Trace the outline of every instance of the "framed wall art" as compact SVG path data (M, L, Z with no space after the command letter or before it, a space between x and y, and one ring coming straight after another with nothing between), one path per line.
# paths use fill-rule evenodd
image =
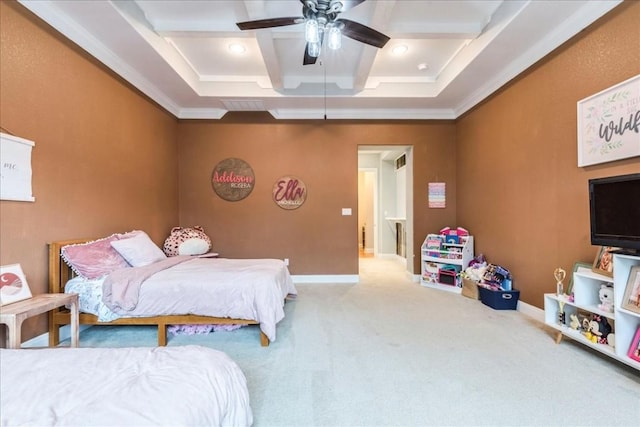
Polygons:
M227 201L239 201L249 196L255 185L255 177L254 172L250 165L242 159L232 158L228 158L219 162L214 168L211 175L211 180L212 188L219 197Z
M10 265L0 266L0 305L4 305L33 297L20 264L12 264Z
M35 202L32 192L32 175L31 154L35 143L29 140L0 132L0 158L2 161L0 164L0 199L5 200Z
M627 80L577 102L577 112L578 166L580 167L638 156L640 155L640 74Z
M300 178L293 176L283 176L274 183L272 190L272 196L275 203L282 208L286 210L291 210L296 209L302 206L306 200L307 196L307 188L304 182Z
M621 305L625 309L636 313L640 313L640 266L635 266L631 268Z
M612 251L619 249L620 248L605 246L601 246L598 250L592 266L592 271L606 276L613 277L613 258Z
M628 356L632 359L636 361L640 362L640 326L636 331L630 347L628 351Z
M429 182L428 185L428 208L446 208L446 183L442 182Z

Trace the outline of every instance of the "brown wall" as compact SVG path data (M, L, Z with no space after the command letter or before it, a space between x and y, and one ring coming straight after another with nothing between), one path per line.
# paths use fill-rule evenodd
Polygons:
M358 145L412 145L414 149L414 217L417 254L425 234L455 222L455 130L453 122L386 122L304 121L284 122L250 114L230 115L221 121L181 121L179 125L180 171L180 221L183 226L201 225L212 239L215 250L228 257L260 257L289 258L291 274L358 274L357 222L358 166ZM210 183L212 171L218 162L230 157L243 159L252 166L257 182L251 194L241 201L230 202L217 197ZM295 175L304 181L308 190L308 198L303 206L295 210L283 210L272 201L272 188L277 179L285 175ZM427 183L437 178L448 183L448 209L426 209ZM341 208L352 208L353 216L341 216ZM414 267L419 270L419 256Z
M577 135L576 102L638 74L640 70L640 2L625 3L560 48L474 110L457 120L458 168L458 222L467 226L476 234L476 253L483 252L489 260L509 268L514 275L514 286L521 290L521 300L539 307L543 306L543 293L555 291L554 269L559 266L570 272L577 261L592 262L597 250L589 244L589 207L587 181L591 178L640 172L640 157L581 168L577 167Z
M13 1L0 4L0 125L3 130L36 142L32 160L35 203L0 201L0 264L21 263L34 293L46 292L47 267L46 243L52 240L101 235L143 227L160 244L173 225L203 225L223 256L290 258L292 274L355 274L357 270L357 145L413 145L414 151L414 250L416 254L425 235L446 225L465 225L476 237L476 250L512 270L523 301L542 307L542 293L553 290L552 270L559 265L570 271L574 261L590 261L596 253L588 241L587 178L640 171L639 158L584 168L576 167L576 101L639 73L640 2L627 2L456 122L373 122L319 121L283 122L249 114L225 117L222 121L177 121ZM247 200L227 203L213 193L209 180L214 165L228 157L239 157L250 163L256 174L256 186ZM297 211L284 211L271 202L271 187L278 176L299 175L309 187L309 199ZM427 183L434 180L447 182L447 209L426 208ZM25 340L46 330L45 317L25 323ZM342 207L353 208L353 217L340 216ZM419 271L419 259L414 260L414 270Z
M0 5L0 124L2 131L35 141L32 157L34 203L24 202L0 201L0 264L21 263L33 294L47 292L47 241L98 236L139 228L145 229L156 242L161 242L178 219L176 119L124 84L76 47L41 22L17 3L2 1ZM23 338L27 339L46 330L46 316L26 321L23 327Z

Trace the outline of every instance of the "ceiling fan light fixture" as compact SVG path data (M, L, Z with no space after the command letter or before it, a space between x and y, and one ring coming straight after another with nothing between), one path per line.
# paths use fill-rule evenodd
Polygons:
M228 47L229 51L235 54L243 54L246 50L246 49L243 44L237 43L231 43Z
M317 20L313 18L306 19L305 28L305 40L309 43L320 43L320 32Z
M313 43L308 43L308 53L310 57L317 58L320 54L320 42L311 42Z
M340 49L343 35L351 39L377 48L382 49L391 38L361 23L347 19L339 18L339 14L362 3L367 0L296 0L302 4L302 16L296 16L260 19L235 23L240 30L255 30L305 24L304 32L305 36L305 50L303 60L303 65L311 65L315 63L321 52L323 42L327 42L328 47L332 49Z
M402 55L404 54L408 51L408 47L405 45L397 45L392 49L392 53L395 55Z
M340 29L334 26L330 28L329 29L328 34L328 38L327 42L329 48L335 50L340 49L341 45L341 39L342 35Z

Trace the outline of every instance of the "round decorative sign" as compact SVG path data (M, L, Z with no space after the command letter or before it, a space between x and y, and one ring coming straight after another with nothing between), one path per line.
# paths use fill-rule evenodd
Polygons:
M277 179L272 189L274 202L283 209L291 210L299 208L305 202L307 195L307 191L306 186L302 180L294 176L285 176Z
M223 199L229 201L237 201L246 198L252 191L255 184L255 178L254 173L250 165L241 159L233 158L228 158L218 163L213 170L211 180L212 186L217 195Z

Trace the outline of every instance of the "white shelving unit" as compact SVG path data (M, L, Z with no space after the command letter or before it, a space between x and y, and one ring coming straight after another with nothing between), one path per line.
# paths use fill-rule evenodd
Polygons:
M427 244L428 236L423 243L421 250L421 284L424 286L451 292L460 293L462 289L459 277L454 285L439 283L437 270L447 265L458 266L462 272L467 267L474 256L474 241L473 236L460 236L460 243L442 243L442 246L438 252L438 256L434 256L433 250L427 248Z
M628 357L627 353L637 330L640 326L640 314L621 308L622 301L631 268L635 265L640 265L640 257L628 255L614 254L614 277L609 277L592 272L589 268L580 268L573 273L573 287L574 301L570 302L567 295L558 296L554 293L544 294L545 324L558 331L557 343L564 336L571 338L595 350L624 363L640 371L640 363ZM591 313L598 314L607 319L615 336L615 343L613 347L607 344L594 343L586 338L581 332L570 327L570 315L579 313ZM602 283L614 285L614 313L598 310L599 301L599 290ZM563 325L559 322L560 302L564 304L565 321Z

